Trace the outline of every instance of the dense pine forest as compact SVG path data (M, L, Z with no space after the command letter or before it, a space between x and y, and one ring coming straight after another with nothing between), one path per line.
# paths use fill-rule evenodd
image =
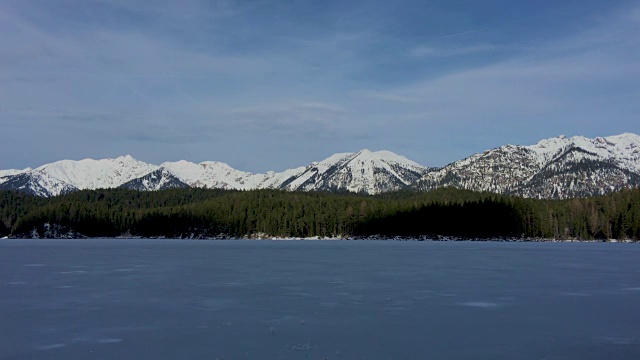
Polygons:
M0 191L0 236L21 237L83 236L92 237L110 237L123 236L189 238L276 236L281 237L366 237L378 235L385 237L445 237L488 239L492 238L602 239L640 239L640 190L627 190L600 197L565 200L537 200L446 188L428 192L399 192L373 196L344 193L314 192L289 192L273 190L238 191L194 189L177 189L154 192L143 192L121 189L82 191L51 198L41 198L17 192Z

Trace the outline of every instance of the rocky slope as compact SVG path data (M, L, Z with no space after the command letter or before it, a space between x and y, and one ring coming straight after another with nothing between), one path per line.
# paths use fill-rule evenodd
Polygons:
M563 136L543 140L534 145L528 146L507 145L480 153L428 173L416 184L417 189L428 190L440 187L449 186L479 191L484 191L538 198L566 198L598 195L630 187L640 186L640 136L626 133L621 135L591 139L579 136L568 138Z

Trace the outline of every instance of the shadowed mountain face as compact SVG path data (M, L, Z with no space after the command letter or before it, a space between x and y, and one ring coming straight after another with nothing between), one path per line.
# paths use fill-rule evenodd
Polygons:
M159 169L142 177L131 180L121 185L120 188L141 191L154 191L178 188L189 188L190 186L179 179L165 169Z
M281 189L295 191L345 191L374 194L405 189L430 190L442 187L452 187L537 198L566 198L599 195L626 188L640 186L640 136L626 133L621 135L592 139L581 137L567 138L563 136L543 140L532 146L508 145L476 154L438 169L426 167L391 152L362 150L356 153L339 153L319 162L281 172L253 173L237 170L222 162L207 161L197 164L186 161L170 162L159 165L148 164L126 156L114 159L70 161L63 160L34 169L0 171L0 189L21 191L45 197L54 196L77 190L122 187L143 191L186 187L247 190L258 189Z
M45 173L33 171L14 175L3 178L3 182L0 183L0 190L11 190L24 192L38 196L47 197L60 195L79 190L78 188L57 179L51 177Z

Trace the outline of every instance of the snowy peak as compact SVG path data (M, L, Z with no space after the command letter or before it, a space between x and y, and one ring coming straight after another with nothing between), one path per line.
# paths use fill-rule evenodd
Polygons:
M627 133L615 136L590 138L579 136L568 138L564 136L541 140L537 144L528 146L508 145L476 154L429 173L418 183L417 187L426 190L444 186L451 186L480 191L486 191L530 197L547 198L562 198L598 195L626 188L640 186L640 136L634 134Z
M540 160L547 161L561 155L568 150L576 148L584 150L588 153L594 154L603 160L609 160L619 162L619 165L629 170L636 171L640 171L640 136L629 133L622 133L624 134L606 137L597 137L592 139L580 136L569 138L562 136L556 138L546 139L542 140L535 145L522 147L532 151L540 156Z
M2 189L13 189L28 192L40 196L54 196L77 190L105 188L115 188L126 182L149 173L157 169L157 166L138 161L128 155L112 159L104 159L100 160L86 159L77 161L69 160L63 160L41 166L35 169L25 171L15 175L5 177L0 184Z
M270 172L263 174L256 174L237 170L225 163L209 161L198 164L189 162L184 161L162 163L161 168L165 169L174 175L183 182L192 187L213 188L245 190L264 188L276 188L284 181L290 177L294 176L303 170L303 168L293 169L280 173Z
M419 164L413 161L408 159L405 157L394 153L390 151L383 150L372 153L377 157L388 163L394 163L408 167L425 168L425 166Z
M253 173L237 170L225 163L213 161L207 161L198 164L183 160L175 162L168 162L161 164L159 169L173 176L179 181L191 187L231 189L242 190L263 189L310 190L342 190L371 193L376 193L409 187L412 182L418 179L426 172L427 168L394 153L387 151L374 152L367 150L362 150L357 153L339 153L305 167L300 167L279 172ZM150 179L136 179L136 188L156 188L148 184ZM153 179L162 179L159 175ZM142 186L145 180L147 185Z
M33 170L21 173L11 176L6 177L4 182L0 183L0 190L11 190L29 193L33 195L45 197L55 196L79 190L77 187L55 178L45 172Z
M80 189L114 188L119 186L128 181L149 173L157 169L157 166L139 161L128 155L112 159L105 159L99 160L87 159L76 161L68 160L64 160L44 165L34 170L52 177Z
M336 153L323 160L318 162L314 162L309 165L309 167L314 167L320 172L324 173L330 168L338 165L343 163L347 161L353 157L354 153Z
M363 149L356 153L342 153L333 155L326 159L308 166L300 176L286 183L281 187L290 190L344 190L354 192L362 192L371 194L402 189L407 187L427 172L427 168L398 155L388 151L373 152L367 149Z

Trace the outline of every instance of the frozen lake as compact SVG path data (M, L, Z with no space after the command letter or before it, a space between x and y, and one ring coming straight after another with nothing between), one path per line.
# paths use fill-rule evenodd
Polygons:
M16 359L408 359L640 359L640 248L639 244L347 241L237 241L106 240L0 240L0 359Z

